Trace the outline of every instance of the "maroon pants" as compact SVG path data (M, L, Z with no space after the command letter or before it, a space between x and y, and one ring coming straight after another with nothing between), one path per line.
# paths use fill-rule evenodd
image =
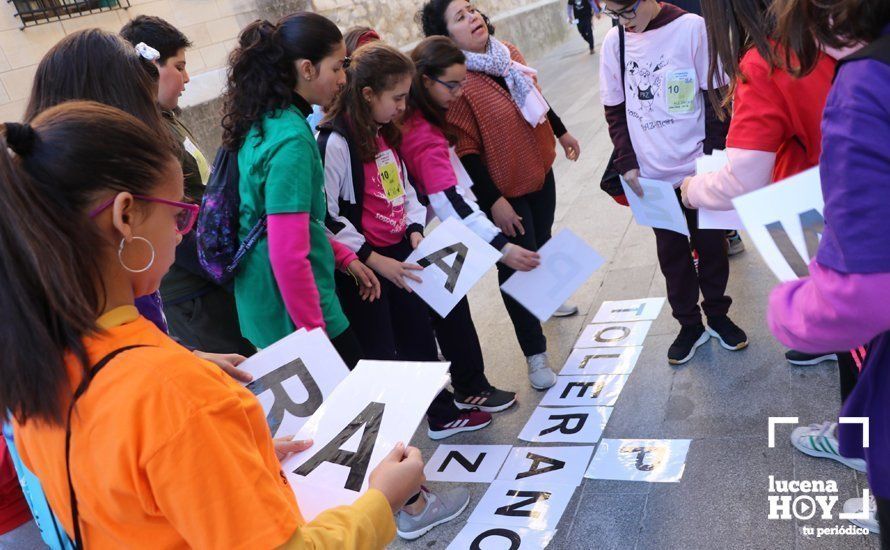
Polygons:
M688 209L680 203L686 217L690 232L690 237L664 229L654 229L660 268L666 280L667 295L674 317L683 325L694 325L702 322L701 310L709 317L726 315L732 302L731 298L725 295L729 274L729 267L725 230L698 230L697 210ZM691 250L698 252L699 264L697 272ZM699 309L699 293L704 298Z

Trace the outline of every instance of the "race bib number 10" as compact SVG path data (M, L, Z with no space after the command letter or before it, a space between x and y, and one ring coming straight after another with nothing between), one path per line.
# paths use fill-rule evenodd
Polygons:
M685 70L679 70L669 73L667 80L667 91L666 95L667 107L668 112L673 115L690 114L694 112L695 108L695 98L697 94L696 78L695 71L690 68Z

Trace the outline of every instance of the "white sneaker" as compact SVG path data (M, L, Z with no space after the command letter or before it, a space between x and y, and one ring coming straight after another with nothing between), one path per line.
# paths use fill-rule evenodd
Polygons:
M795 448L809 456L832 459L858 471L866 473L866 462L862 459L845 457L838 452L839 445L836 435L837 423L831 422L825 422L821 424L813 424L809 426L802 426L794 429L791 434L791 441Z
M877 518L877 504L874 496L870 494L869 501L869 517L866 519L854 519L848 520L855 525L862 528L868 529L871 533L880 534L879 524ZM863 509L863 498L853 498L846 501L843 506L843 513L861 513Z
M528 374L531 386L538 390L545 390L555 385L557 381L557 375L551 368L549 364L549 359L546 352L526 357L528 368Z
M575 315L579 313L578 307L574 305L567 302L560 305L557 309L553 314L553 317L566 317Z

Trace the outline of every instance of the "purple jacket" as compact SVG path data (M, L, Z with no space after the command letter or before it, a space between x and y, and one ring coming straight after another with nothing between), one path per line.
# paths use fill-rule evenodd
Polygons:
M770 298L769 327L781 342L800 351L822 352L832 349L849 349L868 343L868 354L857 385L842 407L841 416L869 417L870 447L862 449L862 434L858 425L840 424L838 431L840 451L845 456L867 459L870 489L880 498L890 498L890 247L886 244L890 233L890 146L890 65L871 59L849 61L840 68L825 108L822 126L823 137L820 170L825 206L825 229L810 277L776 287ZM890 34L890 25L883 33Z

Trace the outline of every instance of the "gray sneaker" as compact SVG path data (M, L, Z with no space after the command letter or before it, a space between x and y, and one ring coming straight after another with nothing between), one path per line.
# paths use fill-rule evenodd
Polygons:
M557 381L557 376L550 366L547 354L546 352L526 357L528 368L528 374L531 386L538 390L545 390L555 385Z
M561 304L553 314L553 317L567 317L577 315L579 311L578 307L573 304L567 302L562 304Z
M427 506L420 514L412 516L403 510L397 514L397 532L399 537L406 540L415 540L439 525L446 523L454 519L462 513L469 503L470 497L468 489L464 487L458 487L442 491L437 494L422 488L423 495L427 502Z

